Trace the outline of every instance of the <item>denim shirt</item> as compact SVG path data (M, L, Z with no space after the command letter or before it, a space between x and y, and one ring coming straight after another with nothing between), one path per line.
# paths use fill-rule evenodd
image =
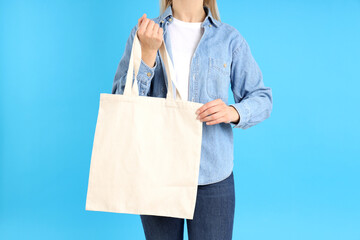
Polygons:
M240 122L220 123L213 125L207 125L203 121L203 129L199 178L198 185L204 185L219 182L230 175L234 167L233 128L246 129L259 123L269 117L272 110L272 92L271 88L264 86L262 73L252 55L249 46L239 31L230 25L217 20L213 17L209 8L204 6L206 16L201 25L204 31L191 60L190 68L188 101L205 103L219 98L228 105L234 107L240 116ZM167 91L167 77L164 65L158 50L155 62L155 66L151 67L141 60L137 80L139 91L139 95L165 98ZM133 39L138 27L137 23L132 29L126 44L124 53L120 61L113 81L112 94L123 94ZM165 45L172 61L171 43L167 31L168 25L172 23L172 7L170 4L161 16L150 19L162 26ZM234 96L234 104L228 104L229 86Z

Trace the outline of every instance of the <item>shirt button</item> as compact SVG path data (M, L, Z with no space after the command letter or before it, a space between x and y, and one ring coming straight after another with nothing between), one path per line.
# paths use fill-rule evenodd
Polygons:
M161 22L162 23L164 23L163 19Z
M172 21L172 18L169 18L169 21Z
M151 75L150 71L149 73L148 71L147 76L150 77Z
M224 63L223 66L226 67L226 63Z
M211 23L209 26L210 27L212 27Z

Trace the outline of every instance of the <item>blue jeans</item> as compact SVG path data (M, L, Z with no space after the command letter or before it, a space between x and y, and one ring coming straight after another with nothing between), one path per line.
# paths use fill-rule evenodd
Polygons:
M232 238L233 227L235 207L235 193L233 171L227 178L219 182L205 185L198 185L198 189L194 217L192 220L186 219L189 240L231 240ZM168 217L148 215L140 215L146 239L149 240L183 240L184 223L184 219Z

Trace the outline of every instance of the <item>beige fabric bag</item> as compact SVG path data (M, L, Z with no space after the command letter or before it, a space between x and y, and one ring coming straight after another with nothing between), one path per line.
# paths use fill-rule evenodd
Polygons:
M202 134L202 122L196 119L196 110L204 104L181 100L177 90L174 95L172 81L175 74L164 41L160 48L160 53L165 66L169 86L166 98L143 96L139 96L137 82L133 80L133 72L135 68L135 80L140 65L141 57L141 45L135 32L124 94L111 94L101 93L90 166L86 204L86 210L134 214L153 215L193 219L196 200L200 161Z

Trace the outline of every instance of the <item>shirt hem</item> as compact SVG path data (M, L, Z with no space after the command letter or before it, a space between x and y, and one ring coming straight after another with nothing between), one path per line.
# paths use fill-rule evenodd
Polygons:
M232 166L230 173L227 174L226 177L219 179L213 179L207 182L203 183L198 183L199 186L207 185L217 183L224 180L230 176L233 171L233 167Z

